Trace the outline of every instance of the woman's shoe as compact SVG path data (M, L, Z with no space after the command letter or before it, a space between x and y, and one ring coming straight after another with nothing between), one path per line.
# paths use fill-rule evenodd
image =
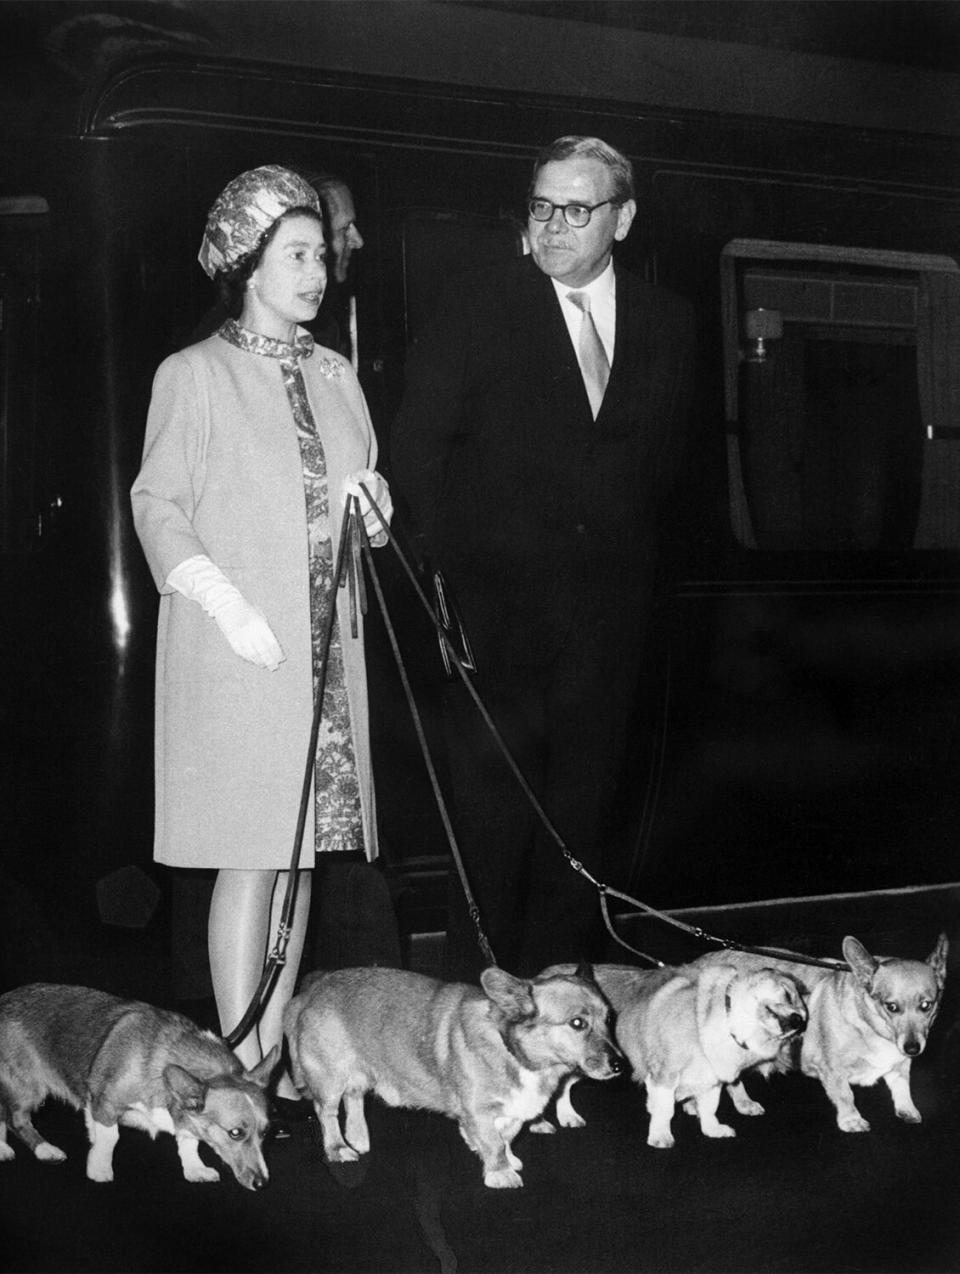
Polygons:
M289 1099L274 1095L272 1099L272 1109L274 1118L286 1122L302 1122L311 1118L314 1113L313 1103L305 1099Z
M271 1129L274 1138L278 1140L289 1139L292 1135L293 1125L303 1125L314 1116L313 1103L304 1099L291 1099L275 1096L271 1100Z

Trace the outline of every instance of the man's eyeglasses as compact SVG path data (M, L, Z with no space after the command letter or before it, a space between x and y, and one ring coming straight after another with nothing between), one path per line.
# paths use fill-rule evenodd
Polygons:
M584 228L589 224L593 212L597 209L614 202L611 198L591 206L578 203L571 203L560 205L543 198L533 198L528 201L528 210L531 217L538 222L548 222L556 211L561 211L567 224L574 228Z

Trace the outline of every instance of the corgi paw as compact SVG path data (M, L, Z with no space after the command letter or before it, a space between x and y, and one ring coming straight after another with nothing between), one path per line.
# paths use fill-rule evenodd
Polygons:
M684 1113L695 1117L698 1114L696 1102L695 1098L691 1097L684 1100L681 1107Z
M114 1179L112 1165L88 1164L86 1172L87 1178L92 1181L100 1183L111 1183Z
M331 1147L327 1149L326 1153L329 1161L335 1163L340 1163L357 1162L360 1158L359 1153L351 1147L344 1144L344 1145Z
M509 1189L522 1188L523 1182L518 1172L511 1168L504 1168L489 1171L484 1174L484 1183L487 1187L497 1189Z
M726 1091L738 1113L751 1117L760 1116L765 1113L765 1109L761 1104L750 1097L743 1083L739 1081L734 1084L726 1084Z
M869 1122L858 1113L851 1114L838 1116L838 1127L843 1131L849 1133L865 1133L870 1131L871 1126Z
M59 1148L47 1142L40 1142L36 1147L34 1151L35 1157L39 1160L54 1163L64 1162L68 1156ZM12 1150L9 1157L13 1157Z
M650 1134L647 1140L647 1144L653 1148L666 1149L674 1148L675 1141L671 1133L666 1133Z
M184 1177L188 1182L197 1183L216 1183L220 1181L220 1175L217 1169L200 1163L184 1170Z
M12 1161L15 1157L15 1153L12 1147L7 1142L0 1142L0 1162Z
M898 1118L905 1122L913 1124L920 1124L922 1121L922 1117L916 1109L899 1109L895 1111Z
M539 1134L555 1134L558 1130L548 1119L544 1118L536 1121L529 1125L529 1131Z
M736 1137L736 1132L732 1127L718 1122L718 1123L711 1125L705 1127L701 1126L701 1130L705 1136L717 1139Z
M558 1111L558 1119L561 1126L565 1128L577 1129L586 1127L586 1120L571 1107L568 1111L562 1112Z
M738 1101L735 1101L735 1109L743 1116L755 1117L765 1115L765 1109L762 1104L749 1098L742 1098Z

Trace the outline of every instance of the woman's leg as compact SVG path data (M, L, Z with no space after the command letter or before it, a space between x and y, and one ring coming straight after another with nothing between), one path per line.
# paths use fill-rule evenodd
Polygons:
M283 902L288 872L224 869L218 872L209 914L208 943L212 981L222 1031L225 1035L235 1028L248 1008L259 984L268 951L273 949ZM309 907L311 875L309 871L301 871L286 958L260 1022L237 1045L234 1051L247 1070L256 1064L282 1036L282 1011L292 994L297 977Z

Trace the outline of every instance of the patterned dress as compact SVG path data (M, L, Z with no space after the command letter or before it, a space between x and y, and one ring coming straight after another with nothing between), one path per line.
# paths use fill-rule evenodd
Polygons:
M334 565L325 456L311 411L299 363L313 354L313 338L306 333L293 345L247 330L231 319L219 328L219 336L248 353L278 359L299 442L303 471L309 553L310 601L314 683L316 687L332 591ZM360 794L338 622L334 616L328 659L324 697L314 768L316 853L363 850Z

